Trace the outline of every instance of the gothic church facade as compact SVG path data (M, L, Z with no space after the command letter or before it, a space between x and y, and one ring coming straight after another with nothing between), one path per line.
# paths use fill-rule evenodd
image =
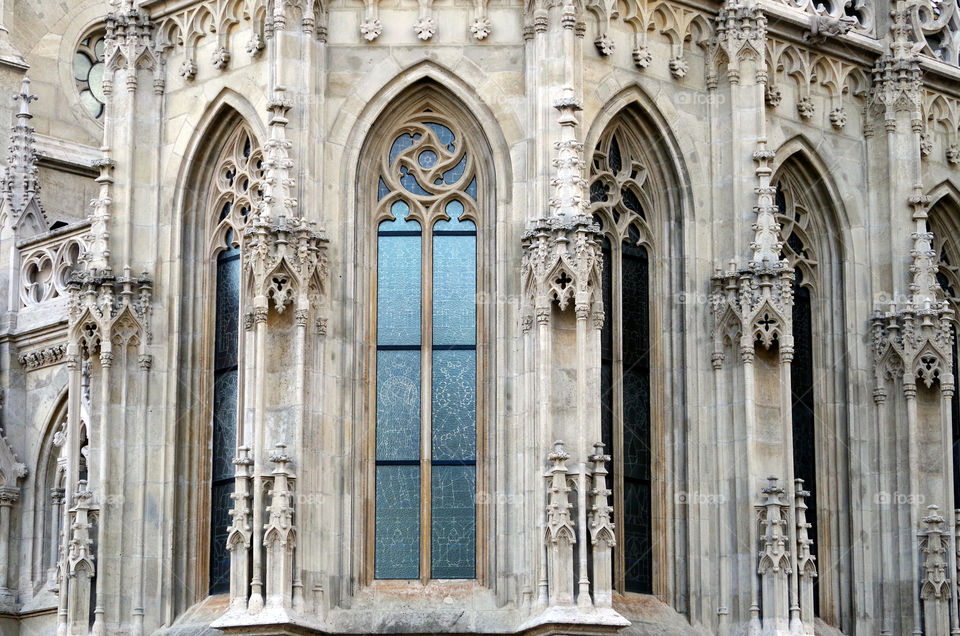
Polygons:
M409 634L958 634L958 525L960 514L960 400L955 393L960 285L960 7L955 0L142 0L8 0L0 5L0 118L12 126L0 187L0 628L3 635Z

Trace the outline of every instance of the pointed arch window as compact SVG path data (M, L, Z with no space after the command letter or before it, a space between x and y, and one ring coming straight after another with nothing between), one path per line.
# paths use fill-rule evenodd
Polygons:
M939 257L937 279L949 305L956 315L960 317L960 252L956 243L952 238L958 234L950 231L950 221L955 220L955 210L951 210L946 203L941 201L931 207L928 224L928 231L932 230L934 238L933 249ZM951 403L951 418L952 426L951 435L953 450L953 483L954 509L960 509L960 391L954 391ZM960 380L960 344L957 337L957 329L955 325L952 327L954 347L952 372L956 382Z
M377 190L376 361L373 572L376 579L474 579L477 574L477 506L478 414L477 223L479 218L477 153L460 125L432 109L420 107L388 136L390 146L381 149Z
M240 237L247 218L261 194L259 185L262 178L262 156L249 129L241 125L228 139L216 164L211 191L210 212L214 226L211 244L215 257L212 428L209 589L210 594L229 592L229 553L226 546L234 486L234 469L233 460L236 455L239 390L239 375Z
M589 184L591 209L603 231L603 296L605 320L601 333L601 358L602 442L612 450L611 478L617 546L614 550L614 588L622 592L653 593L652 477L651 426L650 268L648 251L651 236L646 214L653 207L645 187L647 174L635 139L623 126L613 125L601 138L594 153Z
M796 195L797 187L785 175L777 182L775 199L777 206L776 220L780 224L784 245L782 249L783 256L794 269L794 302L792 310L794 353L791 365L791 405L794 476L803 480L803 488L811 494L806 499L806 519L809 524L808 537L813 541L811 552L814 557L818 557L817 440L816 432L813 333L813 309L811 292L817 263L810 246L810 234L811 213ZM814 613L819 614L818 579L814 579Z

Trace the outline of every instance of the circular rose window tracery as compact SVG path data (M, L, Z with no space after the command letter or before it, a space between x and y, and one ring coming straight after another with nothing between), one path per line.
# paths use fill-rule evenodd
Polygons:
M80 42L75 53L73 65L75 79L81 103L87 112L96 119L103 117L105 99L103 88L105 32L99 31L89 35Z

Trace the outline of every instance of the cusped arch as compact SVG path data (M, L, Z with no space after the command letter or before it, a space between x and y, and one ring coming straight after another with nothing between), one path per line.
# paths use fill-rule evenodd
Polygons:
M361 160L372 131L380 121L420 91L430 87L466 116L476 122L492 163L491 180L495 180L497 209L509 204L513 193L513 170L509 147L524 140L523 128L517 115L507 106L510 102L507 95L479 69L463 63L459 69L467 74L462 76L436 62L428 60L399 71L379 85L359 83L331 126L329 141L344 148L344 157L341 183L345 184L342 193L344 201L352 207L356 192L350 185L355 185ZM486 99L480 97L475 89L483 85Z
M776 152L778 159L770 184L777 189L777 202L780 209L777 219L781 226L781 235L784 242L783 254L790 264L801 271L804 285L811 286L824 276L841 273L837 266L854 255L845 253L851 250L852 243L846 234L849 227L837 190L823 161L802 137L795 137L782 145Z

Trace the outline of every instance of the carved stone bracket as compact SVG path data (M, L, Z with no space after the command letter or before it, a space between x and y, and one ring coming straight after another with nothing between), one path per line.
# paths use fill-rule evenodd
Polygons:
M146 13L126 3L118 10L107 15L107 31L104 54L105 70L103 81L104 92L108 95L112 94L116 71L126 71L125 80L127 91L136 91L138 80L138 71L144 69L153 71L153 87L156 94L163 94L165 87L165 61L162 54L162 49L157 46L154 37L154 24Z
M110 270L99 270L75 272L68 284L69 297L68 314L69 329L68 336L70 344L76 344L80 351L92 356L99 350L103 340L121 336L127 344L138 344L142 354L146 354L145 346L151 342L150 319L152 308L152 281L145 272L138 278L131 277L130 268L125 268L123 276L114 276Z
M265 303L271 300L277 311L282 312L289 304L294 303L297 309L305 309L311 305L317 306L325 286L327 271L327 239L323 232L315 230L315 224L300 218L273 218L257 214L248 224L244 232L243 249L245 267L251 286L250 295L256 305L261 297Z

